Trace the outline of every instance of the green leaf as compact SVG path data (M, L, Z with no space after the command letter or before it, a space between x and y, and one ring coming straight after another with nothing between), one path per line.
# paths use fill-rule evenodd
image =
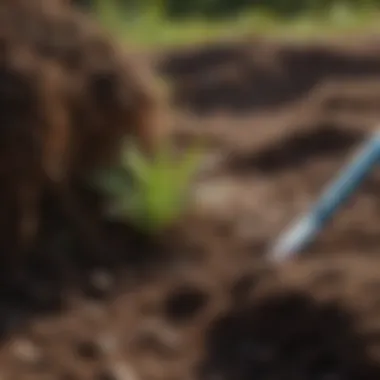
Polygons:
M172 149L169 145L163 145L152 160L148 160L134 145L126 144L121 157L120 168L116 168L111 172L102 174L101 188L105 189L113 204L117 206L117 214L132 221L137 227L152 233L158 232L179 217L186 203L187 190L200 162L200 151L197 146L188 151L180 158L174 157Z
M136 176L139 181L148 181L150 169L148 160L142 155L135 145L131 144L127 144L123 150L122 159L121 163L124 168L129 169L134 176Z

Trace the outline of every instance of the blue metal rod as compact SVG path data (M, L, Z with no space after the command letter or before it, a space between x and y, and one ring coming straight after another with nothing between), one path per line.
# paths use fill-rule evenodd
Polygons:
M368 140L354 156L349 163L341 172L337 179L328 186L314 206L309 212L298 220L287 230L280 237L275 243L269 253L269 258L276 261L284 260L293 256L306 247L315 237L325 224L334 214L342 203L353 193L380 158L380 131L378 131Z

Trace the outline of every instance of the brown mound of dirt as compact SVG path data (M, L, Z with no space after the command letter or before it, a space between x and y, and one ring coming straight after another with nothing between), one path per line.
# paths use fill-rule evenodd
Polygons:
M135 136L142 147L151 153L163 131L164 103L145 64L125 55L107 34L80 13L68 8L55 6L43 6L47 2L1 1L0 8L0 20L2 27L0 34L1 83L0 90L1 127L0 134L2 145L1 155L2 169L0 174L3 211L1 249L9 252L7 256L19 261L22 250L33 250L39 222L47 221L39 213L45 192L54 198L56 204L63 204L62 211L67 213L88 242L100 238L100 231L86 210L82 210L75 187L86 179L93 169L112 164L117 159L123 137Z
M246 294L243 301L230 307L228 311L218 317L206 334L206 357L201 367L201 379L210 379L216 376L222 379L321 379L328 378L351 379L374 379L378 377L380 369L378 362L379 342L377 334L378 304L377 288L379 284L378 273L376 269L378 260L364 260L349 257L339 260L320 260L289 264L272 273L259 277L252 273L252 284L244 290Z

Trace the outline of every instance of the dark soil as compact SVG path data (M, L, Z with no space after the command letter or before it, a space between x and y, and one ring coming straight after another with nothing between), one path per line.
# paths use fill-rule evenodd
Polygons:
M201 136L208 145L204 171L194 186L193 214L154 243L119 224L103 223L109 249L107 258L91 262L74 238L71 242L62 231L70 235L70 226L56 227L50 223L39 249L30 259L24 278L16 280L3 270L0 303L0 326L3 340L0 350L0 377L6 379L71 380L214 380L277 379L281 380L380 379L380 278L378 274L380 234L380 171L376 170L300 259L276 267L265 261L266 249L281 230L307 207L346 161L351 153L375 127L380 113L380 45L376 39L349 44L339 41L311 44L282 43L255 39L171 51L155 55L152 61L173 86L178 124L173 136L181 148Z

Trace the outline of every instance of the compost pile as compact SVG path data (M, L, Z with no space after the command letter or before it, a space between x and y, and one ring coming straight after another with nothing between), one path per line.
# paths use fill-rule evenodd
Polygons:
M307 207L346 161L350 153L376 125L380 110L380 45L376 39L366 38L349 43L340 41L297 43L249 39L180 48L146 55L156 71L173 85L176 120L173 138L181 149L199 135L207 142L206 169L193 190L198 212L186 218L160 239L148 240L121 223L99 222L107 255L91 254L90 247L72 235L69 221L50 205L55 201L50 199L44 205L44 227L39 248L24 261L23 276L14 278L3 269L0 305L1 346L0 351L0 377L6 379L37 380L190 380L277 379L281 380L376 379L380 378L380 281L378 271L380 234L379 171L375 170L358 192L331 222L300 259L276 267L265 261L267 246L288 223ZM92 204L87 194L80 204L92 210ZM11 162L7 155L2 167Z

